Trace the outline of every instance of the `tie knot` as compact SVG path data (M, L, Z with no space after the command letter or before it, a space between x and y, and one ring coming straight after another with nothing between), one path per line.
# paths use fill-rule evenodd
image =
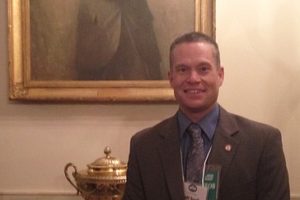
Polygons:
M187 130L190 135L191 135L193 139L197 138L201 138L201 134L202 130L201 132L201 127L197 124L192 123L188 128Z

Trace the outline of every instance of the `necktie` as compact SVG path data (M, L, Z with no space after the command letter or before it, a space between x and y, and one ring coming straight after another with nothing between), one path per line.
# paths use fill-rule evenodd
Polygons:
M205 158L204 147L204 143L203 141L201 127L196 124L192 124L188 127L187 131L189 135L190 134L192 138L192 145L189 151L187 159L187 181L192 182L201 183L203 165Z

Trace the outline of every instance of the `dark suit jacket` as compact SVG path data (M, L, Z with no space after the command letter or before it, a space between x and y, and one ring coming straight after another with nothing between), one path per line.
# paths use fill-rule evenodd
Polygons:
M252 121L230 113L221 108L219 121L216 129L211 152L208 160L208 164L217 164L222 166L220 179L219 200L289 200L290 196L287 170L282 147L281 136L279 130L267 125ZM127 182L123 200L183 200L184 196L180 152L180 145L177 119L176 115L148 129L142 131L133 136L131 140L127 176ZM225 150L226 145L231 145L231 151Z

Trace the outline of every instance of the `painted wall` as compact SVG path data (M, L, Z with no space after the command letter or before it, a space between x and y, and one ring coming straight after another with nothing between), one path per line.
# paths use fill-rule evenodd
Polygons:
M7 22L6 11L6 1L0 0L0 7L0 172L0 194L6 194L25 193L29 194L44 193L74 193L74 190L65 179L63 169L66 163L70 161L74 162L79 169L85 169L87 163L91 163L97 158L103 156L103 149L107 144L114 150L112 154L127 162L129 140L132 134L144 127L152 125L176 111L177 105L141 105L126 105L118 104L112 105L90 104L41 104L10 102L8 98ZM222 62L225 67L225 81L220 95L220 103L228 110L278 127L282 132L284 147L290 175L291 192L295 197L300 195L300 161L298 153L298 148L300 144L300 100L300 58L300 0L256 0L250 1L230 0L222 1L217 0L216 16L217 40L220 46Z

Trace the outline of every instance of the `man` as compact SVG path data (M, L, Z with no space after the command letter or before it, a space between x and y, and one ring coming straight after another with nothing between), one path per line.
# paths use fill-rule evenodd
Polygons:
M214 40L204 34L193 32L177 38L170 47L170 65L169 80L180 108L175 115L150 128L143 130L132 137L130 147L126 187L123 200L176 200L191 199L185 186L195 184L199 190L205 188L203 181L204 176L201 170L206 170L207 166L219 166L220 170L216 172L220 174L218 185L218 200L289 200L290 196L287 170L282 147L281 136L279 130L270 126L247 119L230 113L218 105L217 101L219 89L224 79L224 70L220 63L220 58L218 46ZM200 134L204 144L202 148L206 161L200 156L203 164L190 167L191 152L195 151L193 144L195 140L189 134L190 124L195 124L201 128ZM189 180L190 171L193 167L200 172L195 178ZM193 199L207 199L202 196Z

